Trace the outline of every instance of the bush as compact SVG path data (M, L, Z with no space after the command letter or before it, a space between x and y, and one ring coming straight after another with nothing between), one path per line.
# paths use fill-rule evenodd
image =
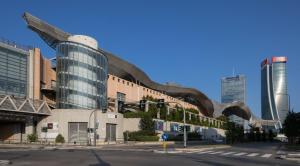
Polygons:
M27 136L27 140L30 142L37 142L38 138L37 134L30 134L28 135Z
M171 134L169 135L168 136L167 141L183 141L183 134L181 134L175 135Z
M159 138L155 132L153 131L146 131L140 130L142 131L129 132L127 131L123 133L124 135L124 139L127 141L158 141L159 139Z
M201 141L202 139L202 137L199 133L195 132L188 132L187 135L187 140L190 141ZM168 137L167 141L183 141L183 134L169 134Z
M147 115L147 113L145 112L127 112L123 114L124 118L141 118Z
M199 133L195 132L189 132L187 138L189 139L187 140L194 141L201 141L202 139L202 137Z
M59 133L56 137L55 142L58 143L65 143L65 141L64 137L60 134Z

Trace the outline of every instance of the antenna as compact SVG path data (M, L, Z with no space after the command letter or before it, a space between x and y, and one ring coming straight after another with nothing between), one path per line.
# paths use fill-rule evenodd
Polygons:
M235 75L235 68L233 67L232 74L233 78Z

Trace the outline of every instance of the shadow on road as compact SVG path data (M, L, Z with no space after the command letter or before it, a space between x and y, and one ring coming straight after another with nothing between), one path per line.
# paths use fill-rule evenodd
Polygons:
M97 164L92 164L89 166L112 166L110 164L102 160L97 153L93 150L91 150L91 152L96 158L98 162Z

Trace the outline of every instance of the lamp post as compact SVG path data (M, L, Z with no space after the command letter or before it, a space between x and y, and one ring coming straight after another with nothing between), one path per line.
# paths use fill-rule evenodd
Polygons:
M96 146L96 139L97 137L96 132L97 118L97 109L93 110L90 114L89 119L89 130L90 128L90 119L93 113L94 113L94 130L93 128L94 132L94 139L93 143L94 141L94 146ZM90 143L91 145L91 141L89 141Z

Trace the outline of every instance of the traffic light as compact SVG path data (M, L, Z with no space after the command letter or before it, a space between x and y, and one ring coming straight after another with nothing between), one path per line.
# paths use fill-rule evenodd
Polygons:
M118 101L118 112L123 112L124 110L124 105L125 107L124 101Z
M157 106L157 108L163 108L165 104L164 101L164 99L158 99Z
M179 130L177 131L182 132L184 131L184 127L184 126L182 125L183 126L179 126ZM185 127L186 128L186 132L189 132L190 131L190 127L191 126L187 125Z
M184 126L179 126L178 130L179 132L183 132L184 130Z
M139 106L140 110L145 110L147 100L140 100L140 105Z

